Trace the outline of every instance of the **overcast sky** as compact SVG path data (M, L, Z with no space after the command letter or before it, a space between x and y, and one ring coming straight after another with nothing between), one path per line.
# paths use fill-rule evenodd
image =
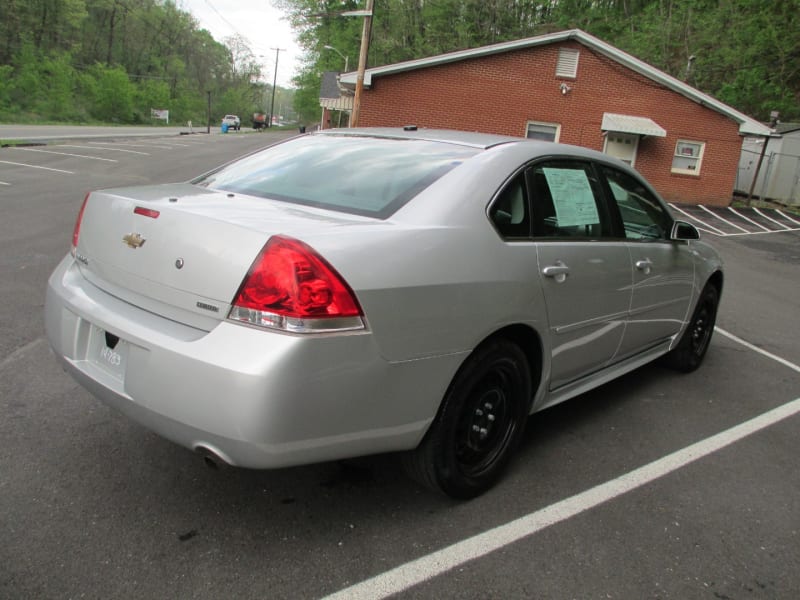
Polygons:
M177 6L193 15L198 21L201 28L208 30L217 41L222 42L225 38L238 33L246 38L250 47L259 60L267 80L271 83L274 73L276 48L286 49L279 53L277 77L278 85L286 87L290 86L292 77L296 74L302 52L295 42L292 30L283 13L273 7L269 0L177 0Z

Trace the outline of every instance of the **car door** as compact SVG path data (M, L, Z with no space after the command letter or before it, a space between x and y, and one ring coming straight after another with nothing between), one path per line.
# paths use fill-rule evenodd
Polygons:
M600 166L600 171L611 201L619 214L633 265L633 286L630 313L619 354L620 358L648 349L678 333L687 315L692 295L694 276L694 262L690 247L684 242L669 240L672 220L665 205L640 181L632 175L609 166Z
M614 359L622 339L631 299L632 269L629 250L625 240L611 238L611 219L602 198L601 187L591 163L582 161L559 159L535 164L527 172L533 210L533 235L537 245L539 277L547 309L551 356L550 388L554 389L574 381L607 365Z

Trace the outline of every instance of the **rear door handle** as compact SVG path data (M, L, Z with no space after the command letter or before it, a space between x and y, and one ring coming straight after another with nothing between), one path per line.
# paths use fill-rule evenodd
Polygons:
M566 280L566 278L569 273L569 267L561 261L557 261L554 265L547 266L542 269L543 276L554 278L556 282L560 283Z

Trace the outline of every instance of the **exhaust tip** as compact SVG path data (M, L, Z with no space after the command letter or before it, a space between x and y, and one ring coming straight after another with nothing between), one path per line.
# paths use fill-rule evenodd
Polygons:
M210 469L217 470L223 467L230 466L230 462L218 452L204 445L196 445L194 450L202 456L204 464Z

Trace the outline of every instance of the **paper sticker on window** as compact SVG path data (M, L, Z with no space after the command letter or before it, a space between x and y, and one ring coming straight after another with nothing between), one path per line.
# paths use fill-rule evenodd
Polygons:
M548 184L555 209L559 228L597 224L600 220L590 182L585 171L578 169L562 169L546 167L543 170Z

